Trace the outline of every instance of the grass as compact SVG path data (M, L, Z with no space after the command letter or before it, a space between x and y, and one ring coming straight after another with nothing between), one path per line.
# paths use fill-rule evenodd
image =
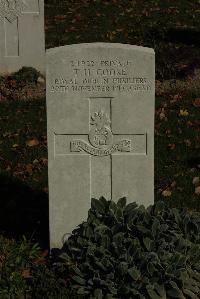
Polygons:
M192 182L194 177L198 177L200 168L199 143L199 122L197 118L199 107L194 107L192 95L175 95L165 94L164 96L156 97L155 126L155 191L156 199L164 198L162 192L169 189L172 194L166 199L174 206L180 206L184 205L190 208L195 208L200 209L199 195L195 193L195 187ZM32 101L27 102L19 101L6 101L0 103L1 118L0 121L1 132L0 151L0 164L1 172L9 176L14 177L27 185L31 188L46 192L48 191L47 164L46 118L45 101L42 100L36 102ZM33 141L33 145L27 146L28 141Z
M46 125L46 114L45 99L36 102L32 101L27 102L21 101L7 101L0 103L0 109L1 113L0 120L0 133L1 137L0 144L0 169L13 176L27 183L31 188L44 189L48 187L47 178L47 148ZM36 142L32 144L28 142L32 140Z
M34 263L40 256L40 250L37 244L34 245L29 241L24 238L19 241L11 240L7 239L0 235L0 299L25 299L24 295L28 294L27 279L31 277L31 273L30 269ZM26 297L27 299L31 297Z
M155 122L155 200L163 199L171 206L200 210L200 194L194 191L198 188L198 177L200 177L200 162L199 97L199 75L195 78L191 76L200 68L199 46L200 36L200 5L198 0L187 1L153 0L148 1L130 0L45 0L45 9L46 48L56 47L68 44L91 42L114 42L135 44L154 48L156 53L156 75L158 86L156 99ZM41 98L42 91L38 96L34 96L35 88L31 82L33 89L30 93L25 89L22 98L16 87L16 82L5 82L1 76L0 83L5 88L3 98L0 91L0 231L5 231L5 235L20 240L16 242L0 236L0 290L4 290L0 298L22 298L26 287L24 277L29 275L29 268L33 263L33 257L39 255L38 249L25 239L21 240L21 236L25 235L33 242L39 242L42 248L48 248L48 188L47 165L46 110L45 98ZM44 282L47 290L51 289L50 283L59 290L60 284L51 272L43 274L43 266L40 273L36 274L38 280ZM7 91L12 83L12 94Z
M46 1L45 12L46 38L46 48L56 47L68 44L90 42L114 42L135 44L154 48L156 53L157 79L162 79L173 78L185 75L196 67L200 65L199 51L200 29L200 8L199 1L194 0L192 1L182 0L176 1L164 0L139 1L141 0L95 0L55 1Z
M199 121L197 120L197 116L199 108L195 107L192 103L193 98L189 95L181 97L176 95L166 95L165 97L156 97L155 134L155 189L156 199L163 199L163 190L167 190L171 192L171 196L168 196L169 204L173 206L185 206L191 209L195 208L199 210L200 208L199 194L195 194L195 187L193 183L194 177L198 177L200 173L200 167L199 144L200 139L199 130Z
M173 3L168 0L143 1L141 7L141 1L115 0L95 0L55 1L51 0L45 2L45 14L46 48L75 43L100 41L105 42L119 42L154 47L156 52L156 71L157 81L162 87L157 89L155 120L155 199L165 198L171 206L185 206L192 208L200 209L199 194L195 193L195 186L192 179L200 176L199 171L199 123L198 118L199 106L194 104L194 100L199 97L199 74L196 70L200 64L199 55L199 42L200 20L199 16L200 6L198 1L191 2L183 0ZM47 141L46 132L46 104L41 92L36 98L35 93L38 73L28 68L11 80L6 81L1 76L2 96L0 103L0 153L1 201L2 211L0 224L2 229L11 232L22 232L30 236L38 231L48 235L48 215ZM34 91L20 98L20 88L24 88L24 82L19 82L22 77L27 81L29 77L31 81L26 83L32 85ZM23 228L23 217L27 224L27 230ZM185 115L180 115L180 110L187 111ZM10 215L10 226L6 219ZM29 197L29 205L25 203ZM10 88L12 93L7 92Z
M45 99L35 101L6 101L0 102L0 194L1 192L0 203L1 207L0 212L0 230L5 231L8 236L20 238L23 234L35 241L39 242L41 246L47 248L49 235L48 224L48 193L47 160L46 118Z

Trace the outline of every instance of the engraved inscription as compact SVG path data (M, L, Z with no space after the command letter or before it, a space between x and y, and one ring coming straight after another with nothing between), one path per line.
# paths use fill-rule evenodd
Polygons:
M114 91L122 93L127 92L150 91L152 88L152 82L148 78L136 75L134 71L134 65L133 61L123 60L119 59L113 60L97 60L80 60L70 61L67 63L68 67L68 72L71 71L70 77L66 78L62 76L54 78L51 85L51 92L58 93L79 92L110 92Z
M114 144L113 143L113 135L112 131L110 127L111 122L108 116L103 110L94 113L91 117L91 123L92 127L90 130L88 137L90 144L82 140L72 140L70 146L71 152L78 152L85 151L91 155L98 156L106 156L110 155L115 152L131 152L131 140L122 140Z

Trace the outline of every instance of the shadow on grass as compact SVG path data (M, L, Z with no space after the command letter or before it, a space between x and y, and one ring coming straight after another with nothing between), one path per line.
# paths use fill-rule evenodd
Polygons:
M23 234L27 239L30 239L34 242L38 242L42 248L48 248L49 244L49 235L48 202L48 196L45 192L34 190L24 184L18 180L2 174L0 174L0 232L4 232L7 237L17 238L15 239L21 238Z

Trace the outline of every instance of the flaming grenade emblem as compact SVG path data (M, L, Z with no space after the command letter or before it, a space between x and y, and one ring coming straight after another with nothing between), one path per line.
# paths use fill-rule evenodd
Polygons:
M108 116L105 112L101 110L102 111L96 112L91 116L91 121L90 123L92 127L89 133L89 140L91 144L95 147L100 149L104 149L108 148L112 145L113 141L113 135L110 126L111 122Z

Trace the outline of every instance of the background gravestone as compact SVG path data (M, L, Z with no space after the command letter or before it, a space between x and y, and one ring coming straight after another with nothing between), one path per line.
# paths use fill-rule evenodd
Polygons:
M49 172L50 218L50 238L52 247L59 246L64 233L70 233L80 223L86 219L91 197L97 198L103 196L108 199L116 200L123 196L127 197L128 201L135 201L146 206L154 202L154 80L154 53L152 49L128 45L116 44L95 43L73 45L56 48L47 51L47 109Z
M45 69L44 62L45 45L44 38L44 0L0 0L0 73L8 73L16 71L24 66L31 66L44 73Z

